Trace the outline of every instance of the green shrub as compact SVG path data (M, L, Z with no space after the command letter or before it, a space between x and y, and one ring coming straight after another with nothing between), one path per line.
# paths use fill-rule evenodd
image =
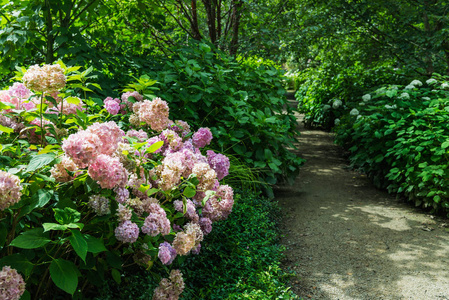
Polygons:
M298 76L298 89L295 96L299 103L299 111L305 114L304 122L309 126L318 126L328 129L332 128L336 119L340 118L347 113L347 108L360 101L366 91L378 88L382 85L390 82L405 83L405 70L396 70L390 67L385 66L381 66L370 69L366 69L364 66L355 64L354 66L338 70L330 65L323 65L316 68L307 69ZM336 107L333 105L337 100L343 103Z
M263 181L273 184L284 181L293 182L303 161L287 150L294 147L297 123L292 110L288 107L283 86L282 71L272 66L268 66L256 60L242 60L238 62L206 44L201 43L177 50L176 55L166 62L162 71L150 73L149 77L157 80L161 98L170 103L171 113L174 117L180 117L198 127L205 126L210 127L215 138L211 146L227 154L234 155L252 168L259 170Z
M449 211L448 183L449 169L448 155L449 139L449 96L447 79L438 76L420 87L417 81L404 88L400 86L386 86L371 94L373 99L353 109L353 115L348 115L342 119L342 123L337 129L337 142L350 150L351 154L350 159L353 166L361 169L369 175L377 186L387 188L390 192L404 194L418 206L429 207L433 211Z

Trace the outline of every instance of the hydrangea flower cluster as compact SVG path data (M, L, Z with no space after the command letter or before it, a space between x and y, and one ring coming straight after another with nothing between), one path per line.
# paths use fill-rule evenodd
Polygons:
M117 115L119 112L121 108L120 103L120 99L116 98L115 99L111 97L106 97L108 98L104 99L104 106L107 111L112 115Z
M20 201L22 187L20 185L20 181L19 177L4 171L0 170L0 212Z
M152 101L146 100L143 101L138 108L137 113L140 121L149 125L152 130L157 131L161 131L168 127L169 121L169 108L166 102L158 98L154 98ZM133 110L136 111L135 106L134 104Z
M159 245L159 248L158 257L164 265L169 265L173 262L177 255L176 251L169 243L165 241Z
M229 169L230 165L229 158L222 154L218 154L211 150L207 151L208 162L211 167L217 174L217 179L220 180L222 179L229 174Z
M53 65L49 65L47 64L41 67L38 65L34 65L29 68L24 75L22 79L26 87L30 90L37 92L47 93L51 93L59 90L65 87L66 82L66 78L62 69L60 65L57 64Z
M153 295L152 300L174 300L178 299L184 289L185 285L182 277L182 273L178 270L171 270L168 280L167 278L162 279L158 286L155 290Z
M334 109L338 109L339 107L343 105L342 101L338 99L337 99L333 102L332 106Z
M4 266L0 272L0 299L11 300L19 300L25 291L25 283L22 276L14 269L9 266Z
M128 175L126 170L123 165L118 158L109 156L104 154L100 154L93 163L89 165L88 169L88 173L90 177L98 182L102 188L111 189L115 187L124 187L128 180Z
M149 206L149 215L145 219L144 223L141 229L143 233L152 236L157 236L158 234L167 235L169 234L171 229L170 222L167 217L165 211L159 204L155 203L151 203Z
M198 148L202 148L206 146L207 145L209 145L212 139L212 134L209 128L200 128L198 131L193 134L192 141L193 145Z
M89 201L88 203L91 208L96 212L96 214L100 216L110 214L111 212L109 205L109 199L100 195L94 195L90 197L89 196Z
M118 240L125 243L133 243L138 240L139 234L139 229L138 225L134 223L129 220L123 221L125 222L120 223L118 227L116 227L115 231L115 235L117 239Z
M60 163L54 165L50 171L53 178L58 182L67 182L74 179L78 174L75 172L79 170L78 169L77 165L68 156L64 155L62 158ZM72 172L75 174L70 175L67 171Z

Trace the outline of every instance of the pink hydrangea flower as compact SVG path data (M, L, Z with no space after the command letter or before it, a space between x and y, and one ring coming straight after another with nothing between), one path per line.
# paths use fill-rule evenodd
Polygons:
M126 170L121 163L118 158L109 156L108 155L100 154L93 163L89 165L88 172L89 176L96 181L103 188L111 189L115 187L123 187L127 184L128 175Z
M212 190L215 184L216 178L217 180L217 175L215 171L211 168L209 164L207 163L200 162L195 164L192 170L192 173L197 175L197 179L198 178L200 182L197 187L198 190L203 191Z
M83 130L70 135L67 139L63 141L62 148L65 153L75 162L75 164L81 168L87 167L90 163L94 161L100 153L100 149L101 141L98 135L90 131L85 131Z
M212 169L214 169L217 174L217 179L220 180L222 179L229 174L229 169L230 165L229 158L222 154L218 154L211 150L209 150L205 153L207 153L208 162Z
M120 99L116 98L115 99L111 97L106 97L108 98L104 99L104 106L107 111L112 115L117 115L121 108L120 105Z
M202 148L206 146L207 145L209 145L213 137L211 132L209 128L205 127L203 127L193 134L192 139L193 145L198 148Z
M158 287L154 291L153 295L152 300L177 300L182 293L184 289L185 285L182 277L182 273L178 270L172 270L168 279L166 278L162 279Z
M179 137L177 133L175 131L166 129L168 130L161 131L163 132L160 134L160 138L166 143L170 146L171 150L176 151L178 151L183 146L183 142L181 137Z
M201 217L199 221L199 223L201 230L202 230L204 235L205 235L209 234L212 230L212 222L209 218L205 217Z
M4 171L0 170L0 212L20 201L22 187L20 185L20 179L16 176Z
M164 265L169 265L173 262L177 255L176 251L168 242L164 242L160 244L159 247L158 257Z
M64 155L60 163L54 165L50 171L53 178L58 182L67 182L76 178L77 174L73 174L73 176L69 175L67 171L74 172L78 171L78 168L76 164L68 156Z
M151 203L149 206L149 211L150 211L149 215L145 218L144 223L141 229L143 233L147 234L151 236L157 236L158 234L167 235L169 234L171 229L170 222L167 217L165 211L159 204L155 203Z
M145 123L150 126L152 130L157 131L161 131L167 128L169 120L169 108L166 102L158 98L156 98L151 101L145 99L140 105L137 113L140 121Z
M122 94L121 99L123 103L123 105L122 110L125 107L127 107L129 111L133 111L133 105L136 104L130 101L129 102L129 97L134 97L134 99L138 102L142 101L143 100L143 96L138 93L137 91L132 91L134 92L124 92L126 93Z
M127 132L125 136L130 137L137 138L139 142L143 142L148 139L148 135L145 131L141 130L136 130L132 129L128 131Z
M66 82L66 78L62 69L60 65L48 65L48 64L41 67L34 65L29 68L24 75L22 79L24 83L27 88L33 91L40 92L47 92L49 93L57 91L65 87Z
M17 82L15 82L8 90L9 93L11 97L14 97L22 99L28 99L31 95L31 91L28 89L26 87L23 83Z
M119 224L119 225L115 230L115 235L118 241L125 243L133 243L137 241L139 234L139 230L138 225L128 220L127 220L123 222Z
M196 246L203 240L203 234L199 225L194 223L189 223L185 226L185 230L177 233L173 242L173 246L176 251L179 255L186 255Z
M196 211L196 208L194 203L190 199L186 199L186 209L185 216L193 222L196 223L199 221L199 217ZM173 203L175 210L182 213L184 212L184 204L182 200L175 200Z
M120 129L116 123L112 121L108 121L110 122L100 123L96 122L87 128L86 131L95 134L99 137L99 142L98 146L100 154L112 155L116 151L119 142L123 141L124 131Z
M117 202L122 203L120 204L126 203L129 198L129 193L128 189L127 189L123 187L117 187L113 189L116 194L116 198L115 198Z
M8 266L4 266L0 272L0 299L11 300L19 300L25 291L25 286L26 286L25 282L20 274L14 269L12 269Z
M230 186L226 185L221 185L218 189L215 196L212 197L208 200L203 208L202 213L203 216L208 218L213 222L226 219L231 212L232 212L232 208L234 203L233 194L233 190Z

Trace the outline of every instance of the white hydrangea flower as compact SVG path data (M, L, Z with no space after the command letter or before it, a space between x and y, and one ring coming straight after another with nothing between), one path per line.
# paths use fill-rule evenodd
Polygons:
M401 99L410 99L410 95L407 93L406 92L402 93L399 97Z
M371 100L371 95L370 94L366 94L362 96L362 100L365 102L367 102Z
M358 120L363 117L360 115L358 115L357 117L357 121Z
M350 111L350 115L355 116L359 115L359 111L355 108L354 108Z
M341 100L338 99L334 101L332 105L332 106L334 109L338 109L343 104Z
M428 101L432 99L429 97L422 97L422 100Z
M331 107L331 106L326 104L326 105L323 106L323 111L326 111L330 109Z
M446 89L449 88L449 84L446 82L444 82L441 86L442 89Z
M437 83L437 80L433 78L431 78L429 79L425 82L429 85Z
M410 84L411 85L416 86L414 87L421 86L423 85L421 81L417 80L413 80Z
M414 85L410 84L408 85L403 89L407 89L405 90L409 89L413 89L416 87Z
M340 122L340 118L339 120L338 118L334 120L334 125L337 126L339 125L341 121Z
M361 102L357 105L362 106L366 105L365 104L364 102Z
M385 108L388 109L396 109L397 108L396 104L392 105L387 105L389 104L385 105Z

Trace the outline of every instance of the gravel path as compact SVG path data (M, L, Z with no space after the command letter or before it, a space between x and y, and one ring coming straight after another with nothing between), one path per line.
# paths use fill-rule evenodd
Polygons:
M284 268L297 272L297 276L291 280L292 290L305 299L398 299L449 300L449 233L448 220L431 216L373 187L365 176L349 169L339 147L333 144L332 134L321 131L301 128L299 154L307 160L294 186L276 189L275 194L285 213L283 220L282 229L285 234L282 242L287 248L285 255Z

